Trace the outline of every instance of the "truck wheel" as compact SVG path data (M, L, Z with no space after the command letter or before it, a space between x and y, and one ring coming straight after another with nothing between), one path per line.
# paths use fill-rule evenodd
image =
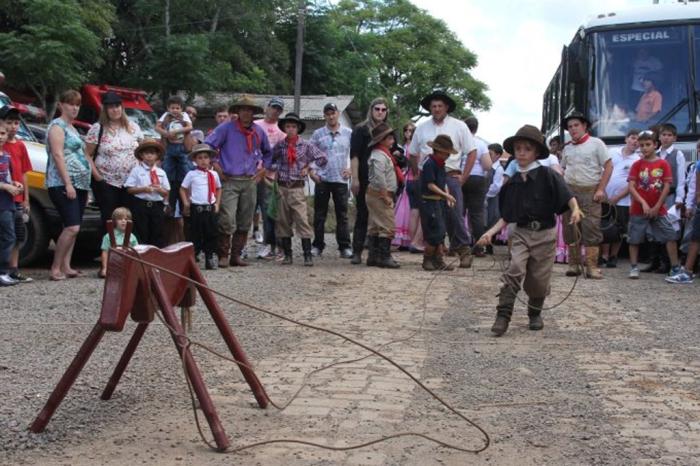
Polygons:
M45 214L41 208L37 204L32 203L29 222L25 225L27 229L26 239L20 247L20 252L19 263L20 267L25 267L36 262L45 257L48 251L49 241L50 241Z

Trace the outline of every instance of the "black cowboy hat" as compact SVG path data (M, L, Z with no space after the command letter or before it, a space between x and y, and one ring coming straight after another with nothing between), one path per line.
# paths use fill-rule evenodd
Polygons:
M581 121L586 124L587 128L590 128L591 124L585 115L581 111L573 110L567 114L562 120L562 126L567 129L568 121L572 119L577 119Z
M517 131L515 135L508 138L503 142L503 146L508 153L514 155L514 142L518 140L526 140L534 144L538 152L537 159L545 159L549 157L549 150L545 143L545 138L543 134L539 129L532 125L525 125Z
M437 151L452 154L457 154L458 152L454 147L453 142L450 136L442 134L435 137L434 141L430 141L426 144L430 147L435 151Z
M306 125L295 112L290 112L285 115L285 117L278 120L278 126L283 132L285 129L285 124L291 122L297 124L298 130L298 134L302 134L306 127Z
M442 100L447 104L448 108L448 114L454 111L456 107L456 103L447 93L442 90L436 90L424 97L421 101L421 106L430 113L430 105L433 100Z
M158 141L154 139L144 139L137 147L134 152L135 157L139 160L143 160L142 159L141 153L147 149L151 149L155 150L158 154L161 161L165 153L165 149L163 145Z
M371 140L367 147L372 147L380 142L389 135L395 131L387 124L383 122L372 129L371 134Z

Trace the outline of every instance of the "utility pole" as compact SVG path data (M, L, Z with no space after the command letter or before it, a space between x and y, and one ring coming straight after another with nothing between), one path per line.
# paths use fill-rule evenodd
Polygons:
M299 0L296 46L295 73L294 96L294 112L300 115L301 82L302 80L302 65L304 46L304 39L305 17L306 9L305 0Z

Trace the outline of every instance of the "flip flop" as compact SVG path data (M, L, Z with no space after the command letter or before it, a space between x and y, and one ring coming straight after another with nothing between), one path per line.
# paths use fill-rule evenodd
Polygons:
M77 270L73 273L67 273L64 275L68 278L72 278L81 277L84 275L81 270Z
M49 280L52 281L61 281L66 279L67 277L68 276L62 275L53 276L55 275L49 275Z

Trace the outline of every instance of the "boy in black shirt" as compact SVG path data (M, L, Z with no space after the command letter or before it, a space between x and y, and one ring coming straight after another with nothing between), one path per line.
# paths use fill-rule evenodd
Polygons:
M571 223L579 223L582 215L576 200L569 191L562 177L548 168L540 165L536 160L548 158L549 152L542 133L535 126L525 125L517 131L516 135L505 140L503 145L506 151L514 155L518 165L518 173L504 185L499 195L499 204L501 208L501 219L477 241L482 246L490 244L492 237L508 223L516 223L512 236L511 261L502 278L504 284L500 291L496 320L491 331L499 337L507 331L517 295L522 285L529 298L528 303L529 330L540 330L544 327L540 314L546 297L550 291L550 280L556 252L556 216L571 208Z
M446 233L446 205L452 208L456 199L446 191L446 181L445 160L452 154L456 154L451 138L446 135L438 135L435 139L426 144L433 149L433 154L425 161L420 176L421 201L419 206L421 223L426 244L422 266L425 271L444 270L454 270L444 262L444 240Z

